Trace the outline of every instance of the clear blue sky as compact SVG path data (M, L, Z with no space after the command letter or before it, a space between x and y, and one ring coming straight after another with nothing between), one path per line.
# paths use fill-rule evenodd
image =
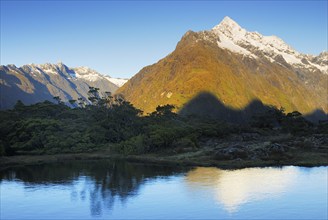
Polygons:
M82 66L88 66L102 73L117 77L131 77L143 67L147 65L153 64L173 51L177 43L185 32L189 30L196 31L210 29L221 21L225 16L229 16L247 30L252 31L257 31L265 35L277 35L298 51L316 55L327 49L327 1L206 1L84 1L1 1L1 65L14 64L18 66L30 63L56 63L60 61L71 67Z

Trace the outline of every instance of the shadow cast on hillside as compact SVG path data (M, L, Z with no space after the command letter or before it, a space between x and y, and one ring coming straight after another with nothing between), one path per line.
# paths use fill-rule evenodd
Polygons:
M195 96L194 98L184 105L182 109L179 112L180 115L187 116L224 121L232 123L236 123L241 124L249 122L253 116L264 113L272 108L272 107L263 104L260 100L256 99L251 102L243 109L238 110L227 106L220 101L216 96L209 92L204 91ZM307 119L312 122L317 122L321 120L327 120L327 114L323 111L318 109L309 114L303 116Z

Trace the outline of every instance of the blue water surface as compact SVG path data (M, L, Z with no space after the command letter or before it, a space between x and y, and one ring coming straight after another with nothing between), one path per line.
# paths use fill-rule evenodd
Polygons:
M289 166L277 168L272 167L262 168L252 168L233 170L226 170L200 167L192 168L183 168L159 166L131 163L120 161L77 161L75 162L39 165L8 169L0 172L0 219L328 219L328 201L327 183L328 167L321 167L309 168Z

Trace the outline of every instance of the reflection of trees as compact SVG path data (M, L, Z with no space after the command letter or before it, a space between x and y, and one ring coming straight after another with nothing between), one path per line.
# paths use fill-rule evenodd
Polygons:
M56 184L72 186L71 198L84 200L89 194L91 215L102 215L102 208L112 209L114 203L118 198L121 202L125 202L127 198L137 195L140 186L144 183L146 179L172 175L176 172L182 171L172 167L153 166L141 164L129 163L122 161L79 161L63 163L57 163L42 165L36 165L10 169L0 173L0 180L13 180L18 179L23 181L26 186L35 187L46 185ZM81 180L82 177L83 183L83 187L77 190L74 186L74 181Z

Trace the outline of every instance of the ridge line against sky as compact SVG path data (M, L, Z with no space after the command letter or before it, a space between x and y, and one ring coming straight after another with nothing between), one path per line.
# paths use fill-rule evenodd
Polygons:
M274 35L279 37L296 50L302 53L316 55L327 49L327 1L261 1L208 1L204 2L198 1L128 1L119 2L109 1L70 1L66 2L60 1L30 1L26 2L18 1L1 1L1 58L1 65L14 64L18 66L30 63L56 63L61 61L70 67L87 66L103 74L124 78L133 76L143 67L154 63L163 58L174 50L176 45L186 31L190 30L197 31L210 29L219 23L227 15L248 31L256 31L266 36Z

